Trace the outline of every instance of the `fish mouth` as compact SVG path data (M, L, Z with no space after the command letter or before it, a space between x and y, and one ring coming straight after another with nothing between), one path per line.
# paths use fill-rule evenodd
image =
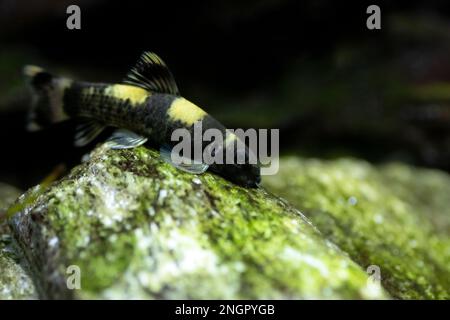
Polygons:
M257 179L251 181L247 181L243 184L247 187L252 188L259 188L261 185L261 179L259 176Z

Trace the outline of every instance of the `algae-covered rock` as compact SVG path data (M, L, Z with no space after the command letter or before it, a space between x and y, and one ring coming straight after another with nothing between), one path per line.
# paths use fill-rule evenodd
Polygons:
M33 299L37 298L37 293L31 278L29 276L25 271L21 264L21 260L12 244L10 235L6 234L1 234L0 237L0 300L11 299Z
M89 161L77 167L67 176L36 197L36 189L31 190L20 198L14 208L20 208L10 222L16 239L25 253L30 264L41 298L313 298L387 298L386 294L378 283L369 279L366 273L334 245L326 240L321 235L298 210L262 189L248 189L240 187L209 173L197 176L182 172L161 161L157 152L141 147L131 150L106 150L99 148L94 151ZM80 274L80 289L76 289L76 274Z
M373 265L379 266L381 272L382 284L393 297L405 299L450 299L450 175L436 170L420 169L399 164L393 164L376 167L362 161L347 159L327 161L287 157L280 162L280 171L277 176L266 177L265 186L272 191L286 198L300 209L326 237L346 252L364 268Z
M23 262L21 258L13 244L8 226L5 222L0 220L0 300L11 299L31 299L37 297L35 288L31 279L24 270L23 265L22 267ZM0 217L4 214L5 210L19 195L20 191L13 187L3 183L0 183Z

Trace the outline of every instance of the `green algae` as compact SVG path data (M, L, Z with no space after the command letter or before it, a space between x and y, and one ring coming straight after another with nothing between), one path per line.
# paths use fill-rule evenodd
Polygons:
M321 235L297 209L262 189L244 189L210 173L199 176L184 173L161 161L157 152L141 147L132 150L106 150L99 148L93 152L89 161L77 167L65 178L51 186L29 205L26 194L15 204L26 203L26 207L9 221L16 239L24 251L30 264L42 298L209 298L349 298L388 298L383 289L368 278L367 274L344 253ZM67 289L67 266L77 265L81 271L81 290Z
M280 163L280 171L277 176L266 177L264 184L270 190L284 197L301 209L304 213L325 236L347 253L364 268L374 264L380 267L382 284L393 297L405 299L450 299L450 207L450 177L445 173L434 170L419 169L399 164L392 164L379 167L375 167L365 162L351 159L328 161L287 157Z

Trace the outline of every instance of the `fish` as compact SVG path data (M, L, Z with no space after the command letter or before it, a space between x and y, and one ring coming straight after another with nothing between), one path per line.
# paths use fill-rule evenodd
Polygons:
M28 130L33 131L41 130L59 122L75 119L78 123L74 139L75 146L80 147L88 145L108 127L116 128L114 132L105 143L112 149L128 149L149 143L159 148L162 159L181 170L194 174L200 174L208 170L244 187L259 187L261 180L260 164L249 161L252 152L238 136L196 104L181 96L177 85L171 72L165 63L157 54L148 51L143 53L122 81L118 83L98 83L74 80L69 78L54 75L43 68L32 65L25 66L23 71L32 90L32 101L28 119ZM212 156L219 151L223 154L233 150L233 161L209 163L199 160L174 162L171 153L176 145L171 136L176 129L184 129L193 135L200 124L202 134L209 129L217 129L223 136L222 143L213 145ZM213 144L206 141L201 141L202 150ZM238 161L238 157L245 158L246 162Z

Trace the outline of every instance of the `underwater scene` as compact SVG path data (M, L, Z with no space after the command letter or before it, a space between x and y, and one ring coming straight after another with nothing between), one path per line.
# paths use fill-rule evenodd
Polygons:
M277 312L256 300L450 300L450 9L444 0L396 2L388 1L303 1L277 0L168 2L164 1L48 0L30 1L1 0L0 13L0 300L80 299L85 300L252 300L254 307L222 311L255 316ZM206 317L220 311L181 304L172 310L175 315Z

